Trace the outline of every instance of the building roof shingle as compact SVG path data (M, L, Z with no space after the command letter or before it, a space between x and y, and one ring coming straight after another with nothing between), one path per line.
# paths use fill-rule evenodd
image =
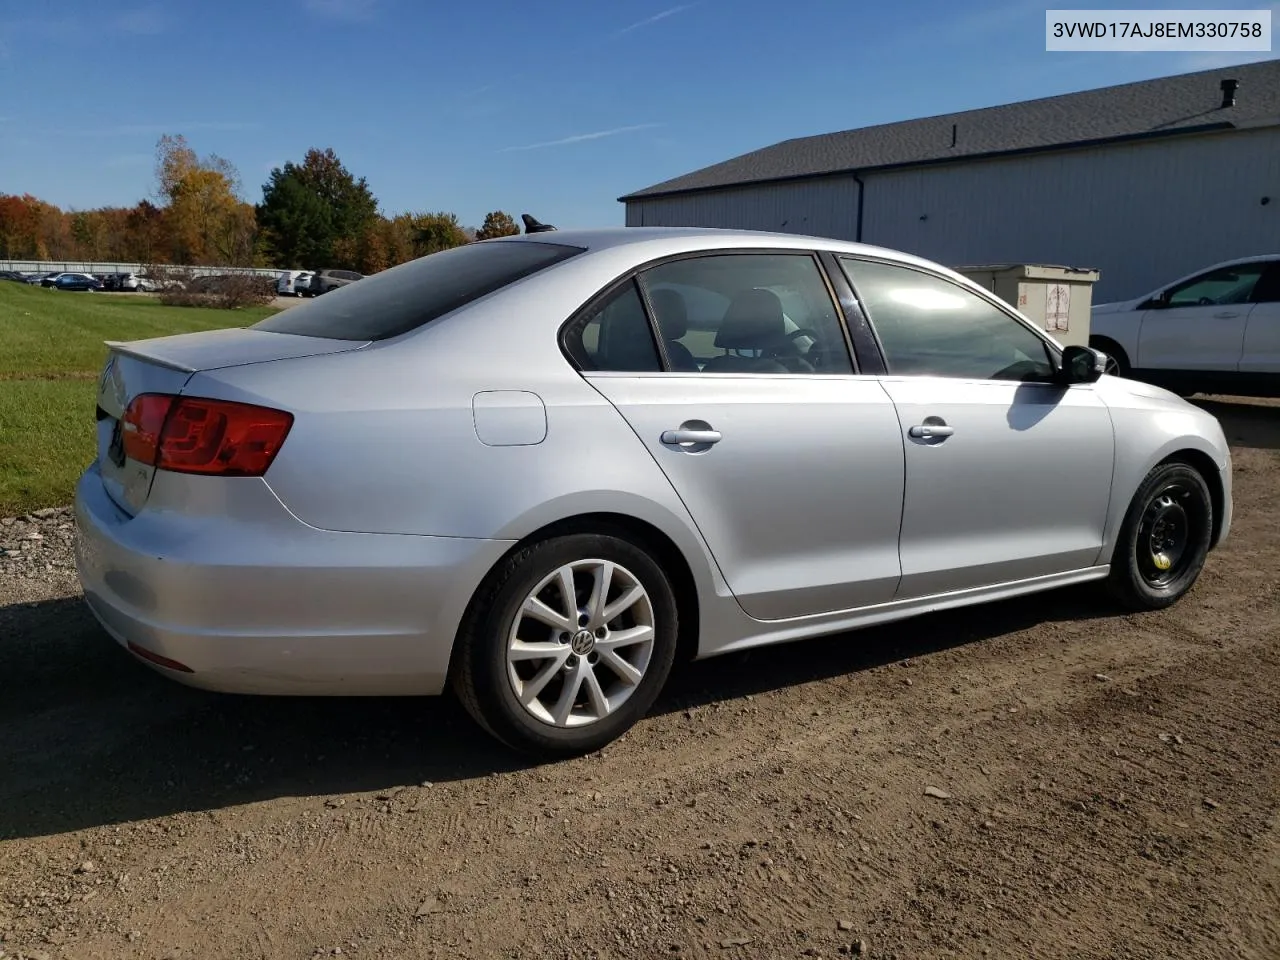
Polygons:
M1280 123L1280 58L1262 62L1197 72L968 111L787 140L657 184L619 198L623 202L651 197L772 181L1025 152L1136 138ZM1238 79L1235 106L1223 107L1221 80Z

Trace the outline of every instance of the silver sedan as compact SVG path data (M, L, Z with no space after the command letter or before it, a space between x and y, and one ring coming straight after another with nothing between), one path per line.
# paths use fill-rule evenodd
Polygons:
M1231 462L1215 418L1165 390L1103 374L1105 356L1081 346L1062 346L1008 306L947 268L890 250L799 236L689 229L545 231L471 244L401 265L245 328L112 344L97 396L97 457L78 483L79 572L87 603L113 638L166 676L207 689L265 694L432 695L452 688L483 727L513 747L549 756L593 750L619 736L649 710L678 658L700 658L1095 580L1130 609L1165 608L1189 590L1231 523Z

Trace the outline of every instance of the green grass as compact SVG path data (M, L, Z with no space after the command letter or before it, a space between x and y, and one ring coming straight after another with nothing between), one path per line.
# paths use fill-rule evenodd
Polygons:
M106 359L105 340L131 340L231 326L246 326L275 312L271 307L224 310L163 306L150 297L127 294L93 294L60 292L0 281L0 517L70 502L76 479L94 456L94 402L96 379Z

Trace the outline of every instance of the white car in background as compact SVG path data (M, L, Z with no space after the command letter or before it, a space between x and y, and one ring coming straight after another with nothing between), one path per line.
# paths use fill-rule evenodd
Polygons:
M1092 308L1090 346L1106 353L1112 362L1107 371L1164 387L1186 396L1198 392L1271 397L1280 396L1280 253L1221 262L1132 300L1096 305Z
M305 289L311 275L310 271L296 270L286 270L279 273L277 285L277 293L281 296L301 296L301 291Z
M119 282L119 288L124 291L141 292L156 292L159 288L158 284L149 278L131 272L122 275Z

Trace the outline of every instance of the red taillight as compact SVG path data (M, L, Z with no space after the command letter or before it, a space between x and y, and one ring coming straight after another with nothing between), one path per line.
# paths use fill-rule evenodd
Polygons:
M134 398L125 413L122 423L122 440L124 453L127 457L149 465L155 465L161 433L173 403L177 398L173 396L156 394L143 394Z
M131 402L123 420L123 446L127 456L160 469L177 472L229 476L261 476L267 470L291 428L293 416L286 412L249 404L200 398L142 393Z

